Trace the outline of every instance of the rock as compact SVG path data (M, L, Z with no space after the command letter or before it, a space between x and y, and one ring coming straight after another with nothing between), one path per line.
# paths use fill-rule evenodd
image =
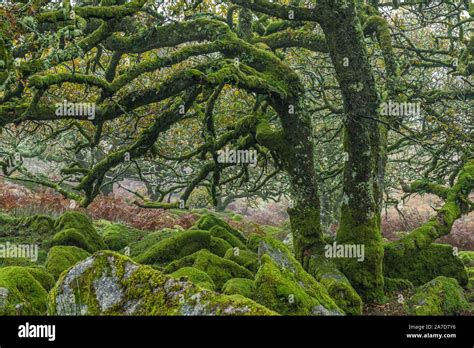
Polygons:
M469 267L468 269L467 267L467 272L469 279L468 283L467 288L471 290L474 290L474 267Z
M68 211L59 217L55 224L55 228L58 232L54 236L52 244L55 245L65 245L76 246L89 252L93 252L108 248L93 226L89 218L83 214L75 211Z
M232 249L232 245L227 242L226 240L220 238L212 237L211 235L211 240L209 248L210 251L215 254L223 258L225 254L226 254L227 250Z
M224 285L222 289L223 294L230 295L240 295L252 299L255 291L254 279L240 278L232 278L227 281Z
M363 308L363 301L344 274L340 272L332 260L329 260L322 255L318 256L314 256L309 259L308 273L314 277L317 281L325 287L329 295L335 302L346 314L355 315L361 315Z
M9 258L0 258L0 267L13 266L32 266L36 264L30 259L28 258L11 257L7 257Z
M263 236L255 233L251 233L247 241L247 248L251 250L251 251L258 252L258 247L259 249L260 241L265 237Z
M441 275L416 289L415 293L407 302L407 312L414 315L455 315L464 313L472 310L472 306L466 300L463 289L461 288L456 279L442 276Z
M211 239L209 231L193 230L183 232L177 233L172 236L157 243L135 258L138 263L147 264L162 264L176 260L202 249L209 247Z
M155 315L159 316L190 315L274 315L277 314L249 299L236 295L232 296L222 295L206 289L201 288L186 280L173 278L145 265L139 265L126 256L110 251L100 251L77 264L62 275L50 294L49 301L50 314L55 315Z
M53 275L55 279L58 279L62 272L66 270L80 261L91 255L83 249L79 248L75 246L53 246L49 251L46 261L45 266L48 271Z
M35 266L32 266L22 267L26 270L39 282L44 289L48 291L52 289L55 283L55 280L51 273L43 266L33 265Z
M170 275L176 279L180 279L184 278L201 287L205 289L211 290L215 290L215 285L212 279L204 272L196 268L192 267L183 267L171 274Z
M47 285L52 279L52 276L48 282L46 273L44 273L40 269L34 270L27 267L13 266L0 268L0 315L42 315L46 314L48 293L41 283Z
M414 290L414 286L410 281L406 279L394 278L389 278L385 277L384 280L384 291L388 293L395 293L406 290Z
M401 255L397 249L404 245L390 243L385 246L385 251L383 263L385 277L407 279L417 286L425 283L438 276L442 276L454 278L463 286L467 285L468 279L464 265L460 258L454 256L453 250L452 246L444 244L433 244L426 249L410 254Z
M218 238L224 239L225 240L233 247L237 247L240 249L247 249L246 245L240 239L236 237L230 232L226 229L220 226L213 226L209 231L211 235L212 236Z
M48 216L42 215L35 215L18 218L14 218L6 214L0 214L0 244L6 245L8 242L12 245L34 245L38 246L38 251L37 260L32 260L25 258L21 259L16 257L12 258L0 258L0 266L11 266L16 265L21 266L25 266L29 264L40 264L44 262L46 255L46 251L49 247L49 243L54 234L54 219Z
M228 224L224 221L211 214L207 214L200 217L200 219L196 222L195 227L202 230L206 230L210 231L214 226L219 226L227 230L231 234L235 237L239 239L242 243L246 243L246 239L242 233Z
M171 263L165 268L165 273L171 273L183 267L191 266L207 273L211 277L215 284L217 289L221 289L225 282L232 278L246 278L253 279L252 273L235 262L222 258L204 249Z
M344 313L329 295L326 289L309 274L306 272L282 242L267 237L260 240L259 251L260 267L255 278L255 294L253 298L258 302L279 313L285 315L342 315Z
M44 237L52 234L54 230L54 219L45 215L35 215L18 218L14 218L5 214L0 214L0 237L9 237L20 236L24 238L31 237L36 237L40 236Z
M228 249L224 257L226 259L233 261L249 270L253 273L256 273L258 269L258 258L257 254L251 251L231 248L232 249Z
M462 251L460 252L459 253L459 257L463 263L466 267L474 267L474 251Z
M146 233L142 239L131 243L127 246L130 248L130 256L134 257L139 255L143 253L154 245L158 243L163 240L182 232L181 230L165 228L161 230Z
M146 232L136 229L120 224L110 224L103 229L103 239L109 249L119 251L128 246L132 243L139 240L144 236Z

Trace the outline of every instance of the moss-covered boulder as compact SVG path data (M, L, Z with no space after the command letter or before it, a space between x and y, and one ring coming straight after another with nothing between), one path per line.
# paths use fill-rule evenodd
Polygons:
M18 246L27 245L29 246L34 245L38 246L38 250L37 259L28 261L28 259L19 259L18 257L8 258L0 258L0 265L25 265L28 263L35 263L40 264L44 262L50 241L55 232L54 227L54 219L48 216L42 215L34 215L14 218L6 214L0 213L0 244L5 245L9 244Z
M130 256L134 257L139 255L143 253L154 245L162 241L163 240L182 232L181 230L166 228L158 231L148 232L144 233L144 235L141 239L131 243L128 246L130 250Z
M325 287L328 293L338 306L340 308L347 314L354 315L361 315L363 308L363 302L360 296L355 290L345 275L340 271L338 269L333 261L326 258L322 255L310 257L309 264L308 273L312 275L317 281Z
M32 266L36 263L29 258L10 257L6 257L8 258L0 258L0 267L15 266Z
M245 244L238 238L226 229L220 226L213 226L209 231L211 235L212 236L218 238L224 239L225 240L233 247L237 247L240 249L247 249Z
M265 238L265 237L259 234L253 233L249 235L249 237L246 244L248 249L255 252L258 252L259 244L260 246L260 241Z
M472 311L472 305L467 302L463 289L458 283L456 279L442 276L441 275L416 289L415 293L406 303L408 313L415 315L452 315L461 314Z
M191 255L184 257L169 264L165 269L165 273L171 273L181 268L190 266L206 272L211 277L215 284L217 289L221 289L225 282L232 278L244 278L253 279L253 276L251 272L238 264L234 262L220 257L212 253L205 249L203 249Z
M103 239L109 249L117 251L121 250L132 243L139 240L144 236L146 232L136 229L130 227L122 224L110 224L103 229L102 234Z
M253 298L259 303L281 314L288 315L342 315L344 313L337 305L328 293L324 286L317 282L311 275L307 273L282 242L267 237L260 240L259 251L260 267L255 278L255 294Z
M45 315L47 308L47 304L48 294L42 283L47 284L47 275L39 270L33 270L27 267L9 266L0 268L0 315Z
M63 272L80 261L90 256L90 253L82 249L75 246L53 246L49 251L46 261L45 266L48 271L53 275L55 279L58 279L62 272Z
M401 254L398 248L402 248L404 244L398 244L390 243L385 246L385 251L383 263L385 277L394 278L408 279L416 286L423 284L438 276L442 276L454 278L463 286L467 285L468 279L464 265L460 258L455 256L453 250L452 246L444 244L433 244L428 248L412 253L407 253Z
M209 248L210 251L215 254L221 257L224 257L227 251L228 250L232 248L232 245L227 242L226 240L220 238L212 237L211 235L211 240Z
M100 251L77 264L62 275L51 292L49 298L49 313L55 315L155 315L159 316L188 315L274 315L277 314L249 299L236 295L232 296L222 295L195 285L187 280L179 279L164 274L149 266L137 264L129 258L120 254L110 251Z
M38 237L43 237L53 234L54 230L54 219L49 216L43 215L34 215L14 218L6 214L0 214L0 238L6 237L11 238L20 238L21 240L36 241Z
M190 230L184 232L178 233L170 237L159 242L151 247L143 253L139 255L135 258L136 261L143 264L164 264L191 254L202 249L209 248L211 238L208 231L194 230Z
M226 282L222 288L222 293L228 295L240 295L252 299L255 291L254 279L242 278L232 278Z
M204 272L196 268L192 267L184 267L169 275L177 279L183 279L183 278L187 279L196 285L209 290L215 290L215 285L211 277Z
M469 279L467 287L469 289L472 291L474 291L474 267L469 267L468 269L467 267L467 272Z
M214 226L219 226L223 228L243 243L246 243L246 239L244 235L239 231L233 227L223 220L219 219L215 215L211 214L207 214L202 216L201 216L194 226L199 229L206 230L210 231Z
M384 280L384 291L387 293L397 293L403 291L410 290L414 290L415 287L414 287L413 283L406 279L393 278L389 278L385 277Z
M460 252L459 253L459 257L463 263L466 267L474 267L474 251L462 251Z
M227 250L225 254L224 258L233 261L249 270L253 273L257 272L259 264L258 263L258 257L256 253L248 250L243 250L236 248L232 248Z
M52 243L54 245L65 245L76 246L90 252L106 249L107 247L101 237L95 229L90 219L84 214L74 211L69 211L60 216L55 223L55 228L58 232L54 236Z
M52 289L55 283L55 280L51 273L43 266L33 265L35 266L31 266L23 267L25 269L41 284L44 289L48 291Z

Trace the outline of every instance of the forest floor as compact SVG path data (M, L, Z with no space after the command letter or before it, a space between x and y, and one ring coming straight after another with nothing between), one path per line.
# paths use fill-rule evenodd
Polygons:
M88 217L90 228L100 241L97 247L92 244L85 245L101 252L93 254L99 261L104 255L120 262L125 249L132 250L132 255L126 254L141 265L152 265L156 270L176 274L181 269L189 271L191 257L210 258L205 262L216 262L221 265L209 271L212 279L216 280L215 291L221 290L220 294L231 295L233 290L237 294L246 293L245 297L251 298L254 293L257 280L257 270L264 268L260 263L260 246L256 247L253 240L274 240L279 250L286 250L291 255L291 234L284 204L272 204L252 209L245 206L242 202L233 205L231 210L212 214L206 209L179 210L145 209L131 204L130 197L118 195L100 196L86 209L77 207L74 203L51 191L31 189L22 185L0 181L0 214L7 223L12 219L21 221L37 214L47 215L49 220L56 220L54 226L59 230L53 239L59 238L64 233L75 228L61 230L61 223L70 212L85 213ZM471 255L467 263L452 256L452 249L448 246L439 245L433 256L434 267L426 268L433 276L422 281L419 277L426 278L426 274L411 280L388 278L390 290L386 291L386 302L379 304L365 304L360 313L361 301L357 313L365 315L402 316L427 306L433 299L424 296L425 292L433 294L436 304L446 296L456 301L460 300L462 304L454 312L450 312L449 306L438 310L461 315L472 315L472 309L465 310L474 299L474 289L472 282L473 260ZM196 239L199 234L217 236L211 233L214 227L222 226L204 223L206 216L214 216L226 226L227 232L241 234L241 242L232 237L226 242L217 237L213 240L221 240L225 245L210 244L206 247L200 247L198 252L192 251L193 254L173 255L171 259L176 261L164 264L154 259L155 246L162 245L161 241L178 241L174 233L191 235L196 232ZM402 218L393 211L388 211L383 218L384 239L391 241L398 239L407 231L414 229L425 222L432 212L430 204L431 197L418 197L405 205ZM474 250L474 242L472 234L474 227L472 214L457 221L450 235L437 242L454 246L460 250ZM218 272L230 262L236 269L230 278L227 289ZM240 261L244 262L240 268L230 253L236 245L241 245L246 254ZM458 273L445 268L445 257L460 264L454 267L469 275L464 282ZM180 254L181 250L189 247L186 241L185 245L164 248ZM48 265L48 261L51 257L51 248L48 254L44 253L41 263ZM84 255L78 256L78 261L95 252L84 247L90 254L79 248ZM302 268L292 256L285 256L295 264L294 269ZM266 308L254 307L255 313L268 313ZM19 241L27 235L20 232L15 234ZM3 234L3 240L9 240L8 227ZM274 247L271 243L262 249L263 253ZM280 313L286 314L293 312L291 304L286 310ZM50 268L46 267L51 274L56 268L54 264L49 264ZM212 283L211 287L214 291L214 282L202 284L205 289ZM207 274L194 270L201 277L208 278ZM68 266L54 274L56 279ZM465 289L460 288L456 281L459 278ZM407 287L398 281L406 281L411 285ZM247 264L244 257L248 257L253 262ZM292 279L297 284L301 283L301 279ZM281 271L282 277L286 270L285 265ZM66 239L62 245L71 245ZM426 291L419 287L429 285ZM329 312L323 315L333 315L329 306ZM0 290L2 287L2 279L0 273ZM280 251L271 255L282 255ZM213 233L223 233L216 229ZM42 240L37 235L35 241ZM113 254L116 250L123 254ZM275 259L278 265L280 256ZM334 226L331 230L335 231L338 227ZM46 286L52 288L53 283ZM304 312L294 312L298 315ZM43 246L51 247L48 243ZM449 255L443 254L446 250Z

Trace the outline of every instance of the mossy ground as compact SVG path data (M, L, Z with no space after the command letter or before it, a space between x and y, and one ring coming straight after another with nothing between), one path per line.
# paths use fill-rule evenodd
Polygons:
M461 252L458 258L452 256L450 246L435 245L411 260L411 269L406 262L386 269L388 274L402 277L385 277L384 284L387 301L377 305L363 304L360 297L334 263L310 257L307 272L284 243L274 238L276 229L264 234L251 234L249 238L219 217L204 210L194 226L186 231L181 228L165 229L158 231L143 231L103 220L94 222L80 212L68 212L56 219L38 215L28 218L14 218L0 213L0 233L12 233L16 241L38 241L44 254L36 264L29 259L5 258L0 260L0 307L3 314L45 314L49 292L49 313L59 314L212 315L280 314L287 315L357 315L370 313L403 315L412 314L464 314L469 312L468 301L472 300L474 272L472 252ZM451 278L430 278L439 273L452 274L463 281L465 275L466 292ZM428 284L413 283L409 281L423 272ZM387 264L396 259L389 249ZM440 268L426 268L425 262L430 262ZM407 301L403 304L398 302L400 294ZM135 261L123 255L128 250ZM150 294L151 287L161 294ZM75 299L67 305L67 297ZM120 252L104 251L109 248Z

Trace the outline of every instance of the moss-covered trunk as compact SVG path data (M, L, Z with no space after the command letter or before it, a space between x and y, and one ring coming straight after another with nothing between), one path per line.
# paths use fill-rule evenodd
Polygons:
M330 0L320 0L315 11L320 11L321 22L343 97L344 109L344 149L347 154L344 169L343 196L340 225L337 235L337 243L364 245L364 260L359 262L357 258L346 257L339 259L341 268L352 284L366 301L377 301L383 297L383 275L382 270L383 250L380 227L380 209L383 175L383 160L377 108L379 101L374 78L368 59L361 26L357 16L353 0L336 1Z
M299 110L298 96L285 101L273 100L272 105L278 113L282 127L282 131L273 131L265 120L261 120L257 128L257 140L279 154L284 168L290 180L292 197L288 211L290 217L295 255L303 265L307 265L308 258L305 256L310 256L323 247L324 243L320 223L320 207L313 156L313 144L311 140L311 123L309 118Z
M324 247L324 242L320 222L320 203L318 193L318 188L314 163L313 144L311 140L311 124L309 119L305 113L299 112L297 105L295 105L295 111L293 114L286 109L279 110L279 112L283 128L283 138L289 145L285 153L284 164L287 173L288 173L292 190L292 203L288 211L290 219L293 236L293 244L296 257L306 269L308 266L309 256L313 255Z

